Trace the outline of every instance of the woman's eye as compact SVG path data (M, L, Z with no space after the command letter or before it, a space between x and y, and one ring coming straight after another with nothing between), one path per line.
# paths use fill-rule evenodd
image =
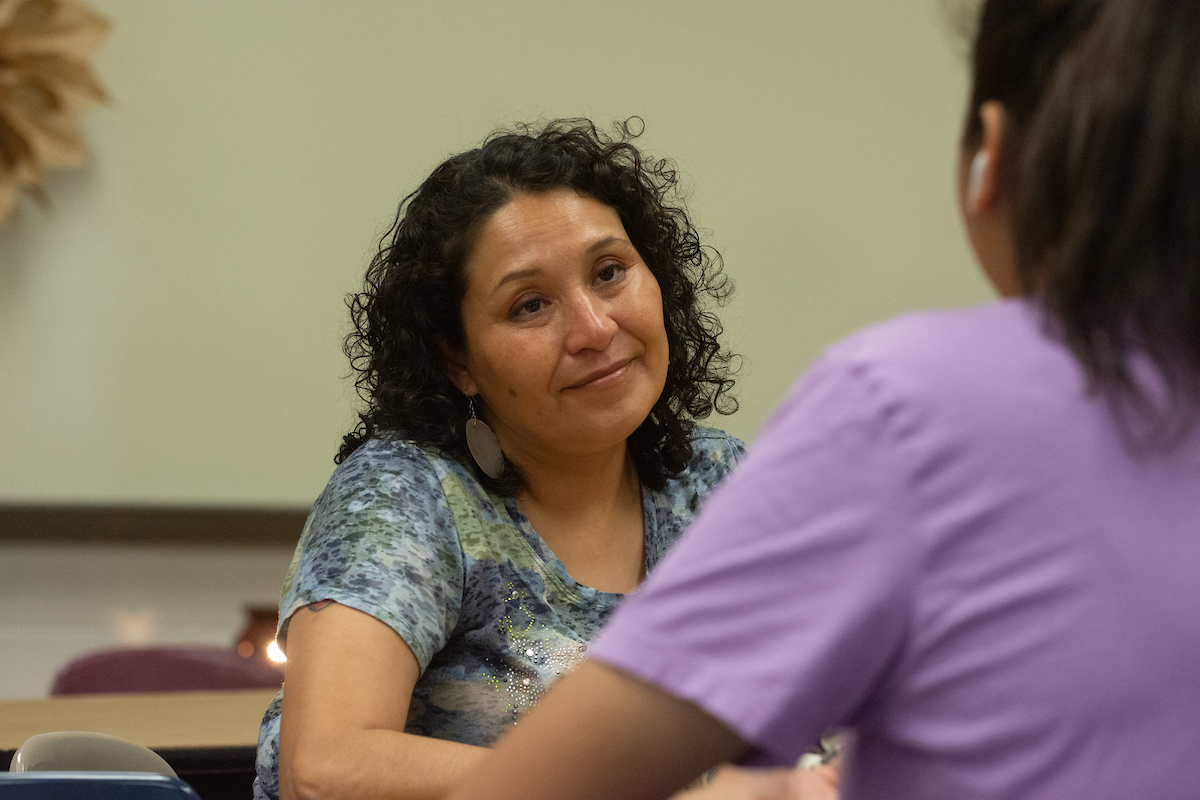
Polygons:
M614 264L608 264L600 269L597 275L599 281L605 283L609 283L619 279L624 270L620 265Z
M538 298L531 298L517 305L513 312L515 316L530 314L534 314L541 310L543 301Z

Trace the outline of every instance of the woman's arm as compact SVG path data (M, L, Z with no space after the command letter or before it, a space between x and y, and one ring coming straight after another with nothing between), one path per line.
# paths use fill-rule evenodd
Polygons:
M364 613L333 602L317 611L308 606L295 612L288 625L286 681L282 708L279 751L279 786L281 800L339 800L343 798L441 798L448 786L468 773L489 752L483 748L403 733L413 688L420 673L417 660L404 640L385 624Z
M690 783L708 767L740 756L749 747L728 727L693 704L602 663L589 661L558 683L526 718L501 740L485 762L451 792L449 800L583 800L587 798L619 798L623 800L663 799Z

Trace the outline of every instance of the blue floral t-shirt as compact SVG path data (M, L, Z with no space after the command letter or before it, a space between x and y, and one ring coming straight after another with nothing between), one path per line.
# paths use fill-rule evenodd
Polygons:
M372 615L396 631L410 647L420 665L405 732L483 746L491 745L543 695L551 683L581 662L588 643L624 597L578 584L532 527L513 499L491 494L457 461L408 443L375 439L364 443L336 469L309 516L282 590L279 643L285 647L289 617L303 606L329 599ZM693 434L694 455L687 469L656 492L642 487L646 569L650 571L690 523L702 501L728 473L745 450L740 441L718 430L697 427ZM277 798L279 718L284 687L266 712L260 731L255 796Z

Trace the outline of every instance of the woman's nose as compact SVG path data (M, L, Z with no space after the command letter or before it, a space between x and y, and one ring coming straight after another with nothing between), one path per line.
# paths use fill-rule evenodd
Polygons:
M604 350L608 345L619 328L606 303L595 297L586 295L576 299L571 305L567 320L565 343L568 352L576 352L586 349Z

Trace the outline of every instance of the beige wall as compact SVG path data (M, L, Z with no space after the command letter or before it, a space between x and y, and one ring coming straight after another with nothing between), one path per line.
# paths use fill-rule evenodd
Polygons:
M967 254L952 204L954 146L965 88L963 59L937 0L811 0L807 2L368 2L89 0L114 23L97 63L114 101L85 120L92 165L49 180L50 210L26 201L0 239L0 500L307 505L324 484L353 407L338 342L345 329L343 295L353 289L399 198L445 155L473 145L498 122L583 114L604 121L637 113L646 119L645 147L674 157L694 189L691 206L739 285L738 298L723 314L734 346L747 357L740 390L742 409L725 427L750 440L798 372L828 343L858 327L909 309L965 304L990 297Z

